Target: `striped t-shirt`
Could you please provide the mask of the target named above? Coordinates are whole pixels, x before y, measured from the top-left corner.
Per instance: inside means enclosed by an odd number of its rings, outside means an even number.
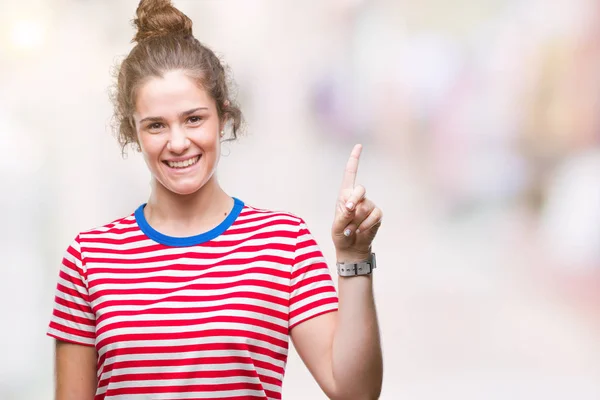
[[[257,209],[235,199],[234,208],[219,226],[198,236],[179,238],[164,235],[152,228],[145,219],[142,205],[132,214],[99,228],[80,233],[67,249],[60,269],[53,313],[47,334],[57,339],[95,347],[98,359],[97,368],[98,385],[95,399],[281,399],[282,382],[288,354],[288,333],[293,326],[318,315],[337,310],[338,300],[328,268],[321,252],[303,220],[291,214]]]

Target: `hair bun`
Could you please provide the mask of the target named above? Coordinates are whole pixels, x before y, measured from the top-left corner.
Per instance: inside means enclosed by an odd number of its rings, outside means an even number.
[[[137,28],[137,32],[134,37],[133,41],[138,43],[149,38],[173,34],[186,35],[192,35],[192,20],[173,6],[170,0],[141,0],[137,9],[136,14],[137,18],[132,21]]]

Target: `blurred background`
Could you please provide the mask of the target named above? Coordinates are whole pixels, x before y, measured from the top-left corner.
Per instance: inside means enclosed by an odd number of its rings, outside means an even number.
[[[376,297],[384,346],[385,372],[382,399],[432,400],[437,399],[600,399],[600,3],[596,0],[312,0],[177,0],[173,3],[193,19],[195,36],[213,48],[230,66],[246,121],[245,136],[238,142],[227,145],[217,173],[223,186],[232,195],[258,207],[290,211],[305,218],[332,267],[335,260],[329,230],[344,164],[354,142],[365,144],[358,179],[386,215],[374,247],[380,267],[375,274]],[[130,150],[124,160],[111,130],[111,106],[108,95],[114,67],[130,49],[136,0],[0,0],[0,208],[2,212],[0,302],[0,400],[51,399],[53,391],[53,341],[44,335],[51,311],[58,268],[64,250],[79,231],[101,225],[132,212],[149,195],[149,175],[141,156]],[[291,352],[283,393],[286,400],[325,399],[296,354]]]

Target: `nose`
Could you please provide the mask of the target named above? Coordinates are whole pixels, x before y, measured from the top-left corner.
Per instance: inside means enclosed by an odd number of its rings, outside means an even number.
[[[167,149],[176,154],[181,154],[185,152],[189,147],[191,143],[186,134],[185,130],[179,127],[173,127],[170,132],[170,136],[169,140],[167,144]]]

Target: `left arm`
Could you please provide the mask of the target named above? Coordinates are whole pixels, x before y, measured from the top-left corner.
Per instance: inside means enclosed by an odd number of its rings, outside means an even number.
[[[379,332],[374,302],[371,277],[339,278],[339,294],[340,300],[339,311],[326,314],[308,320],[291,329],[291,338],[298,353],[321,388],[330,399],[336,400],[349,399],[364,400],[379,399],[382,384],[383,366]]]
[[[382,385],[383,365],[379,331],[373,292],[372,275],[367,276],[339,277],[338,281],[339,297],[339,311],[326,314],[310,319],[295,326],[290,333],[294,345],[303,361],[321,388],[331,400],[364,400],[379,399]],[[361,149],[356,145],[348,163],[332,229],[332,236],[336,248],[337,262],[358,262],[367,258],[371,250],[371,244],[381,223],[382,213],[371,201],[365,198],[365,189],[361,186],[353,187]]]

